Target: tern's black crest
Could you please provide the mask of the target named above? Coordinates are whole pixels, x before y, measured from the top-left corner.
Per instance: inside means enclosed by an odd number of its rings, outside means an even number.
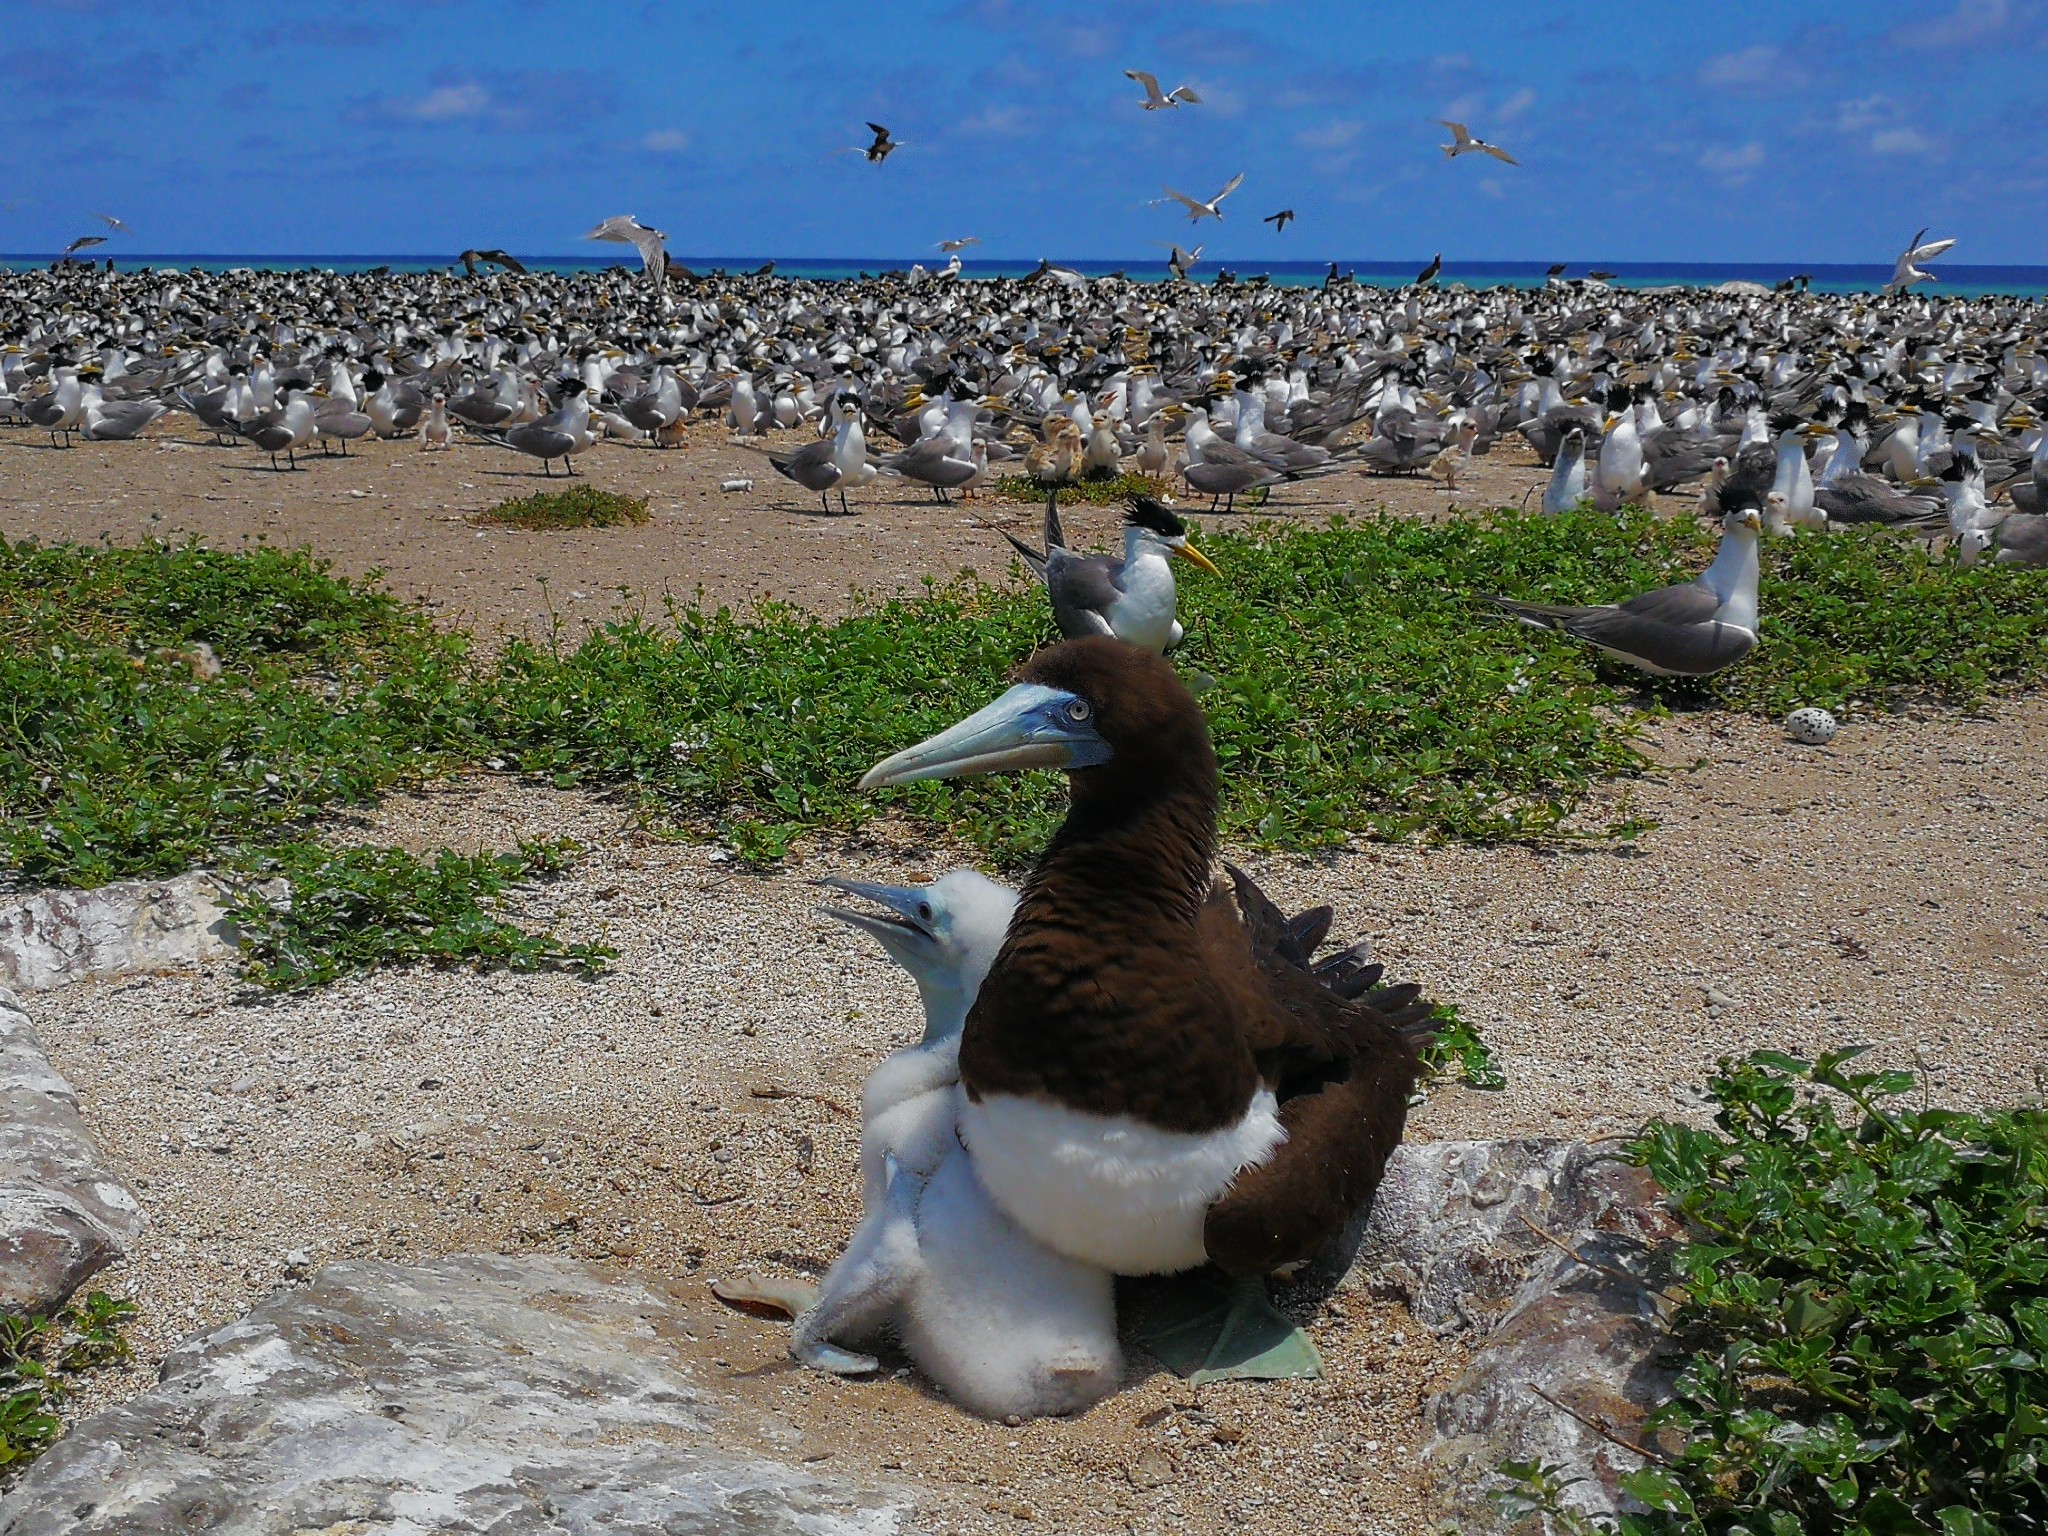
[[[1167,537],[1184,537],[1187,531],[1184,521],[1161,502],[1149,496],[1138,495],[1132,497],[1125,513],[1125,521],[1133,526],[1142,527]]]

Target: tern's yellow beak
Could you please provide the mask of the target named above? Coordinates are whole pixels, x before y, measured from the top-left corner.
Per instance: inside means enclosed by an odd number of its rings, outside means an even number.
[[[1180,557],[1215,575],[1222,575],[1219,569],[1198,547],[1184,543],[1176,546],[1173,552]]]

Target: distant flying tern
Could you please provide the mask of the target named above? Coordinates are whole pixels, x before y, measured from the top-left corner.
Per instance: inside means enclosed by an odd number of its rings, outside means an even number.
[[[1140,84],[1147,94],[1140,104],[1144,110],[1150,111],[1174,108],[1183,103],[1200,104],[1202,99],[1189,85],[1182,85],[1169,92],[1162,94],[1157,77],[1148,72],[1137,70],[1125,70],[1126,77]]]
[[[966,237],[964,238],[943,240],[937,243],[938,248],[949,254],[954,254],[965,249],[982,243],[980,237]]]
[[[664,232],[640,224],[634,215],[619,215],[608,218],[586,234],[585,239],[630,244],[636,248],[643,262],[643,269],[665,285],[667,260],[665,246],[666,236]]]
[[[1887,286],[1888,291],[1903,292],[1917,283],[1936,280],[1933,274],[1920,270],[1917,264],[1923,261],[1930,261],[1953,247],[1957,241],[1952,238],[1923,243],[1927,230],[1923,227],[1896,260],[1894,272]]]
[[[104,222],[111,229],[116,232],[126,234],[132,232],[125,222],[115,216],[103,213],[97,213],[92,216]]]
[[[80,250],[104,244],[108,237],[102,236],[82,236],[72,241],[65,249],[64,254],[68,256]]]
[[[1465,124],[1449,120],[1434,120],[1450,130],[1454,137],[1453,144],[1440,146],[1447,157],[1453,160],[1461,155],[1476,152],[1485,154],[1510,165],[1519,165],[1518,161],[1503,149],[1473,136]]]
[[[1171,273],[1178,280],[1186,280],[1193,266],[1198,263],[1205,247],[1198,244],[1192,252],[1184,250],[1176,244],[1168,246],[1170,253],[1168,265]]]
[[[873,142],[861,152],[870,163],[881,164],[895,150],[903,146],[902,141],[891,140],[889,128],[869,121],[866,125],[874,135]]]
[[[1205,216],[1221,220],[1220,203],[1241,184],[1245,175],[1241,171],[1207,202],[1198,201],[1169,187],[1163,188],[1169,198],[1178,202],[1188,209],[1191,222],[1198,221]]]
[[[475,276],[479,263],[498,266],[511,273],[524,274],[527,269],[519,261],[500,249],[472,249],[462,251],[458,258],[464,266],[467,275]]]
[[[1294,210],[1288,208],[1266,217],[1260,221],[1274,225],[1276,234],[1283,232],[1288,222],[1293,221],[1296,216]]]

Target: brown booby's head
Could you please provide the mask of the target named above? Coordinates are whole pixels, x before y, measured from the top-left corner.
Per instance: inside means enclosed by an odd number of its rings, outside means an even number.
[[[1063,768],[1073,775],[1077,797],[1097,779],[1133,785],[1161,777],[1176,779],[1192,769],[1213,784],[1216,769],[1205,716],[1168,662],[1149,652],[1107,636],[1070,640],[1041,650],[1014,673],[1015,684],[994,702],[946,730],[877,764],[861,779],[861,788],[1043,768]]]

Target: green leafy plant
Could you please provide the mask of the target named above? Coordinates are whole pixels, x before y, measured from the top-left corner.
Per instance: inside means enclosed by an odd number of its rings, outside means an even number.
[[[642,525],[651,521],[647,499],[589,486],[575,486],[564,490],[536,492],[524,497],[504,501],[468,519],[473,525],[541,531]]]
[[[244,887],[229,911],[239,931],[245,977],[266,989],[287,990],[325,984],[343,975],[379,965],[412,963],[461,964],[526,971],[564,969],[588,975],[600,972],[617,951],[601,944],[564,942],[550,934],[530,932],[501,916],[496,905],[523,883],[561,872],[574,845],[521,842],[516,852],[485,852],[470,856],[443,851],[430,862],[399,849],[367,848],[333,850],[311,843],[288,844],[250,862],[249,873],[263,880],[283,876],[289,893],[275,898],[253,884]]]
[[[1713,1129],[1653,1121],[1632,1146],[1694,1234],[1676,1253],[1674,1332],[1689,1352],[1671,1400],[1648,1420],[1663,1454],[1623,1484],[1649,1511],[1620,1520],[1623,1535],[1719,1533],[1978,1536],[2041,1529],[2048,1518],[2048,1206],[2048,1112],[2037,1106],[1975,1114],[1911,1104],[1911,1073],[1855,1069],[1856,1048],[1807,1061],[1772,1051],[1724,1062],[1708,1088],[1719,1108]],[[1564,1489],[1554,1467],[1508,1466],[1510,1510],[1552,1514]]]
[[[131,1354],[124,1330],[136,1315],[133,1303],[95,1291],[47,1315],[0,1312],[0,1484],[4,1484],[57,1439],[62,1430],[61,1408],[74,1380],[88,1372],[126,1361]]]
[[[1434,1022],[1436,1037],[1421,1053],[1425,1071],[1432,1076],[1448,1078],[1478,1090],[1495,1091],[1506,1088],[1505,1073],[1492,1049],[1481,1037],[1475,1027],[1461,1017],[1454,1005],[1443,1005],[1438,1009]]]
[[[1160,498],[1169,494],[1169,481],[1133,472],[1111,473],[1098,471],[1059,486],[1061,504],[1083,503],[1091,505],[1117,505],[1135,494]],[[989,490],[997,499],[1042,503],[1046,500],[1049,487],[1028,475],[998,475],[991,480]]]

